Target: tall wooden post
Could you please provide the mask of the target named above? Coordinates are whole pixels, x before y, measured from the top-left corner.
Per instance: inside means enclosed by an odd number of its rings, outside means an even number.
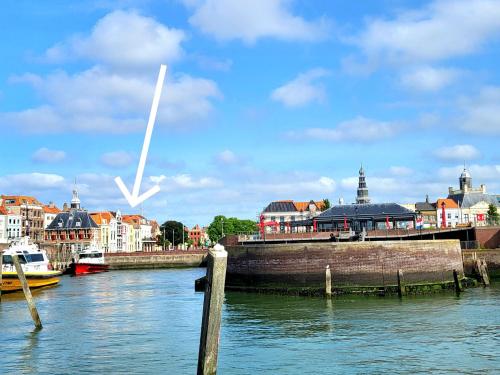
[[[26,300],[33,320],[37,329],[42,329],[42,324],[39,316],[34,302],[23,270],[19,261],[18,255],[12,255],[13,262],[15,266],[18,277],[21,283]]]
[[[327,298],[330,298],[332,294],[332,290],[331,289],[332,285],[331,278],[331,271],[329,265],[326,266],[325,275],[325,294]]]
[[[404,284],[403,275],[403,273],[401,269],[398,269],[397,275],[398,289],[398,296],[401,297],[405,295],[406,295],[406,288]]]
[[[218,244],[208,253],[207,266],[207,279],[206,281],[200,341],[197,375],[209,375],[216,374],[222,310],[227,262],[227,253],[222,245]]]
[[[454,280],[455,288],[455,289],[457,296],[460,295],[460,294],[462,290],[462,286],[458,276],[459,276],[457,271],[454,268],[453,273]]]

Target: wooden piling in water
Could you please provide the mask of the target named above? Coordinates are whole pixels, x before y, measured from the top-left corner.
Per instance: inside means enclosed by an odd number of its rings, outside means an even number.
[[[453,275],[454,279],[455,289],[457,296],[461,293],[462,289],[461,281],[460,281],[458,276],[458,272],[454,269],[453,271]]]
[[[330,266],[328,265],[326,266],[325,275],[325,294],[327,298],[330,298],[332,295],[332,283]]]
[[[477,259],[476,262],[476,264],[477,270],[480,276],[484,286],[489,286],[490,284],[489,277],[487,271],[486,261],[484,260]]]
[[[19,261],[18,255],[12,255],[13,262],[15,266],[18,277],[21,283],[26,300],[33,320],[37,329],[41,329],[42,325],[41,321],[30,291],[29,286],[27,281],[23,270]]]
[[[212,375],[217,373],[217,362],[221,320],[227,262],[227,253],[222,245],[217,244],[214,249],[209,251],[207,259],[207,278],[205,288],[205,292],[200,340],[197,375]]]
[[[398,269],[397,275],[398,291],[398,295],[400,298],[405,295],[406,295],[406,288],[404,284],[403,277],[403,273],[401,269]]]

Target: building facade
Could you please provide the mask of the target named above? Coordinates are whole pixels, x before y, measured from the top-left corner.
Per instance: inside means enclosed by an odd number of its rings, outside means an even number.
[[[467,225],[473,225],[482,226],[487,225],[487,213],[490,205],[493,205],[500,209],[500,205],[496,195],[491,195],[487,193],[486,185],[482,184],[478,188],[474,188],[472,182],[472,178],[468,170],[465,167],[459,178],[459,189],[454,189],[449,186],[449,191],[448,198],[456,202],[460,210],[460,223]]]
[[[36,198],[29,196],[12,196],[2,195],[0,204],[10,211],[12,214],[21,216],[21,236],[30,236],[34,242],[39,242],[43,240],[44,228],[44,215],[43,206]]]
[[[415,205],[415,211],[417,214],[417,226],[422,229],[436,228],[438,224],[437,221],[437,213],[436,204],[429,201],[429,197],[427,194],[425,202],[417,202]]]
[[[273,233],[280,232],[282,233],[294,231],[305,231],[309,229],[306,227],[298,227],[292,224],[313,218],[317,216],[324,210],[325,206],[324,201],[295,202],[291,200],[286,200],[284,201],[276,201],[272,202],[264,209],[260,215],[260,220],[259,224],[261,228],[261,232],[265,230],[266,233]]]
[[[45,205],[43,206],[44,218],[44,223],[43,225],[44,229],[47,228],[57,215],[57,214],[61,212],[53,203],[49,203],[49,205]]]
[[[456,227],[457,225],[462,223],[460,209],[456,202],[451,199],[438,199],[436,203],[437,217],[437,227],[441,228],[448,227]]]

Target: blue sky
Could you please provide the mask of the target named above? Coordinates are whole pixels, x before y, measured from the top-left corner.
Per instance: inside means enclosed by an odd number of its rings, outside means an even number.
[[[359,165],[364,163],[370,195],[375,202],[413,203],[429,194],[432,200],[447,195],[448,186],[456,186],[465,160],[476,184],[485,183],[491,193],[500,193],[500,71],[500,1],[331,1],[256,0],[252,1],[204,0],[39,2],[3,1],[0,13],[0,42],[3,50],[0,68],[0,126],[2,137],[0,177],[0,194],[33,194],[44,202],[53,201],[60,206],[69,199],[75,177],[84,206],[90,210],[105,209],[133,212],[112,179],[119,175],[132,187],[160,64],[167,64],[168,69],[142,187],[144,191],[159,181],[162,191],[143,204],[144,215],[161,220],[178,219],[189,225],[206,224],[217,214],[253,219],[269,201],[284,199],[304,200],[328,198],[332,201],[354,201]]]

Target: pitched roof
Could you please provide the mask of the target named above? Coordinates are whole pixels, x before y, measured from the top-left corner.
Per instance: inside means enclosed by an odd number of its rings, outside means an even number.
[[[73,209],[67,212],[62,212],[58,213],[54,220],[52,221],[46,229],[49,230],[74,229],[83,229],[98,228],[98,225],[94,221],[87,211]],[[78,222],[81,225],[77,225]]]
[[[294,203],[296,207],[297,211],[305,211],[309,210],[309,205],[313,202],[318,210],[323,210],[325,206],[324,201],[311,201],[313,200],[306,202],[294,202]]]
[[[438,199],[438,202],[437,200],[436,205],[437,209],[441,209],[443,203],[445,204],[445,208],[450,208],[457,209],[459,208],[457,204],[454,200],[448,198],[446,199]]]
[[[271,202],[264,210],[264,212],[293,212],[297,211],[297,210],[292,200],[288,200],[286,201],[279,201]]]
[[[374,218],[397,217],[412,218],[416,216],[416,213],[396,203],[385,203],[381,204],[361,204],[341,205],[337,205],[321,213],[317,218],[318,221],[328,221],[334,219],[342,219],[345,217],[357,218],[361,219],[366,218]]]
[[[2,200],[2,204],[5,206],[19,206],[23,204],[43,205],[35,198],[30,196],[16,195],[1,195]]]
[[[417,202],[415,205],[415,210],[418,211],[434,211],[436,210],[436,206],[429,202],[425,201],[423,202]]]
[[[492,204],[500,208],[500,203],[495,196],[487,194],[479,193],[466,193],[464,194],[457,194],[447,196],[454,201],[462,208],[469,208],[483,201],[489,204]]]
[[[104,223],[104,219],[108,225],[110,222],[114,217],[112,213],[107,211],[103,211],[105,212],[99,212],[91,213],[90,215],[91,217],[97,225],[101,225]]]
[[[53,206],[43,205],[43,209],[45,213],[52,213],[56,214],[60,212],[61,212],[61,210],[55,206]]]

